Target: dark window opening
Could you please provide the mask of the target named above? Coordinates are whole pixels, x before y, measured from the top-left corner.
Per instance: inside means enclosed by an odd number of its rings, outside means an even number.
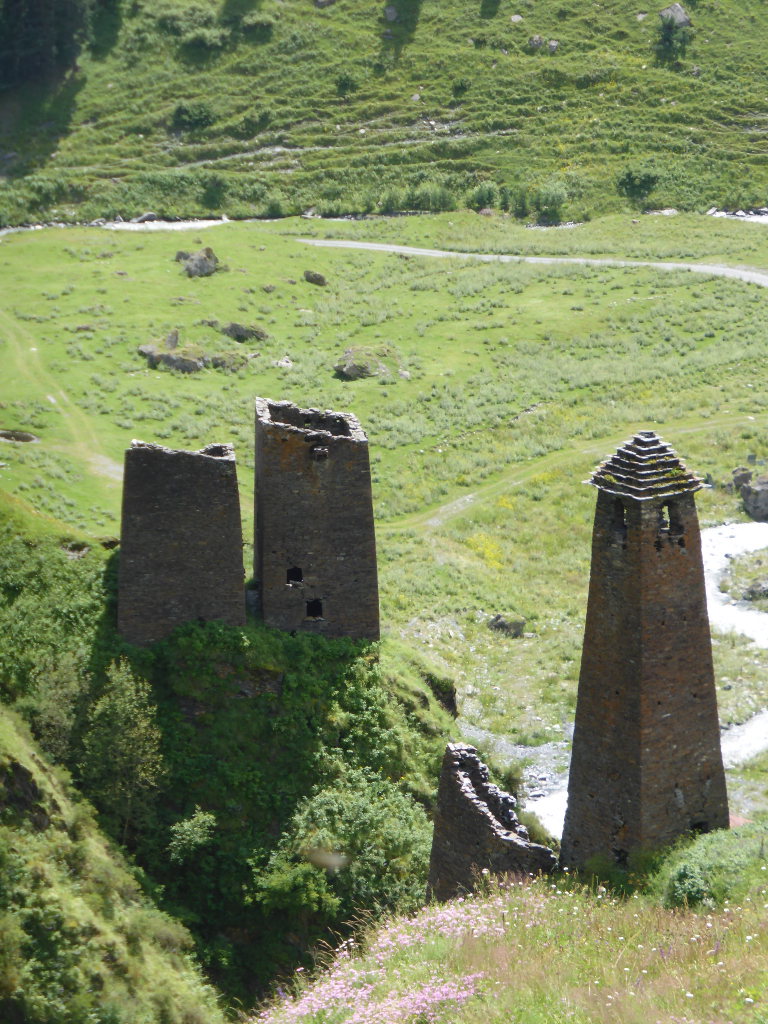
[[[318,599],[314,599],[306,602],[306,617],[313,619],[323,619],[323,610],[322,601]]]
[[[690,827],[690,831],[699,834],[705,834],[710,832],[711,830],[709,823],[705,820],[698,820],[696,821],[692,821]]]
[[[612,527],[615,540],[621,543],[623,547],[626,547],[627,530],[626,513],[625,507],[621,499],[617,498],[613,501],[612,512]]]
[[[292,585],[301,584],[303,581],[303,571],[301,568],[293,566],[287,570],[286,579],[287,585]]]
[[[658,514],[658,529],[659,537],[656,543],[657,550],[660,550],[660,540],[662,536],[677,543],[678,547],[685,548],[684,531],[683,522],[676,502],[670,501],[659,507]]]

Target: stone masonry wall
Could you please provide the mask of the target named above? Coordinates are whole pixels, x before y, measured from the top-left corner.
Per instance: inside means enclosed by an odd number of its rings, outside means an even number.
[[[578,867],[597,854],[624,864],[631,851],[661,847],[689,830],[708,830],[728,826],[728,809],[720,747],[719,730],[698,521],[692,492],[640,499],[599,490],[594,523],[591,574],[569,782],[569,795],[561,851],[561,864]],[[677,485],[672,473],[662,488]]]
[[[260,397],[256,403],[256,507],[254,572],[263,620],[269,625],[288,631],[303,630],[326,635],[377,639],[379,635],[378,585],[368,441],[357,419],[349,414],[302,409],[287,402],[271,402]]]
[[[489,782],[488,769],[479,758],[474,747],[461,744],[448,744],[441,769],[427,892],[441,902],[472,891],[477,873],[485,868],[494,874],[514,873],[526,875],[551,872],[558,862],[553,852],[545,846],[530,842],[527,831],[517,820],[514,798]]]
[[[173,450],[135,440],[125,454],[119,578],[118,627],[122,636],[131,643],[144,646],[167,636],[177,625],[198,619],[220,620],[237,627],[245,624],[243,548],[235,458],[231,444],[212,444],[198,452]]]

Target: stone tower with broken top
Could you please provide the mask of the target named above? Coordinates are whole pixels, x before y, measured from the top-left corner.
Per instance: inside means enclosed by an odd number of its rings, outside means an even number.
[[[705,831],[728,826],[728,807],[722,759],[698,519],[693,495],[703,485],[653,431],[641,431],[598,467],[589,481],[598,491],[593,533],[591,572],[561,860],[562,865],[578,867],[597,854],[623,864],[632,851],[657,848],[692,830]]]
[[[254,575],[262,617],[267,624],[288,631],[307,631],[324,635],[374,639],[379,638],[379,610],[376,555],[368,440],[356,417],[347,413],[302,409],[290,403],[256,399],[256,442]]]
[[[244,578],[242,531],[234,449],[228,444],[212,444],[199,451],[172,450],[159,445],[134,440],[125,454],[118,597],[118,631],[128,642],[144,646],[166,637],[177,625],[196,620],[219,620],[233,626],[245,625]]]

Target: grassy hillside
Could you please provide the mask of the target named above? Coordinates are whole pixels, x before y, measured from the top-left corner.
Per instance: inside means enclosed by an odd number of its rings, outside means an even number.
[[[418,906],[425,890],[430,831],[426,811],[433,799],[439,765],[452,719],[440,703],[451,690],[423,657],[397,648],[284,634],[251,622],[246,629],[191,625],[149,651],[122,644],[114,629],[115,553],[0,494],[0,707],[11,706],[28,721],[46,754],[69,771],[78,787],[98,807],[100,826],[131,852],[163,906],[191,929],[207,972],[227,995],[248,1004],[276,973],[300,962],[314,943],[337,933],[362,905],[371,913]],[[337,877],[315,862],[323,851],[341,849],[349,856],[349,868]],[[70,960],[81,969],[87,935],[73,932]],[[0,757],[13,755],[13,735],[0,734]],[[25,858],[37,855],[22,838],[18,847]]]
[[[635,874],[629,893],[623,895],[604,885],[585,886],[566,877],[536,881],[488,881],[486,895],[428,908],[410,919],[396,918],[371,931],[362,946],[343,945],[313,982],[297,974],[292,990],[252,1021],[259,1024],[320,1024],[331,1019],[338,1024],[404,1024],[425,1020],[448,1024],[643,1024],[647,1022],[761,1024],[768,1020],[766,960],[768,937],[765,926],[766,887],[765,825],[706,836],[672,853],[648,873]]]
[[[322,213],[502,206],[523,217],[581,217],[638,203],[701,210],[712,204],[734,207],[765,203],[768,186],[764,138],[768,93],[764,56],[768,35],[760,0],[730,5],[714,0],[690,0],[693,32],[688,47],[663,47],[658,9],[618,0],[597,5],[580,0],[476,0],[395,0],[388,8],[378,0],[341,0],[319,9],[308,0],[165,0],[160,3],[125,1],[98,9],[93,45],[55,79],[10,90],[0,97],[0,218],[12,224],[27,219],[133,216],[150,207],[165,216],[226,212],[231,216],[278,216],[313,208]],[[533,49],[528,41],[538,35],[544,44]]]
[[[222,1024],[224,1016],[214,989],[205,983],[190,957],[192,937],[178,921],[160,912],[141,888],[140,877],[98,830],[90,807],[81,801],[63,775],[45,762],[21,721],[0,706],[0,1017],[9,1024],[79,1024],[85,1020],[104,1024]]]
[[[78,530],[100,538],[118,532],[121,454],[133,436],[194,449],[215,440],[235,442],[248,539],[252,509],[253,399],[256,393],[325,408],[353,409],[371,437],[384,630],[389,641],[427,654],[436,674],[458,682],[468,719],[522,741],[539,743],[557,736],[572,715],[586,594],[593,495],[581,484],[595,463],[640,425],[655,425],[695,468],[721,482],[751,453],[768,456],[764,401],[765,293],[751,284],[647,269],[491,265],[309,248],[295,238],[299,232],[393,240],[393,223],[287,222],[269,225],[227,225],[199,232],[126,234],[80,229],[8,236],[0,244],[0,260],[10,299],[0,314],[4,359],[15,371],[0,386],[2,427],[33,431],[41,443],[2,445],[1,485]],[[619,216],[566,231],[529,231],[503,218],[481,219],[489,248],[727,262],[768,268],[768,237],[761,226],[694,217],[640,219]],[[739,722],[762,703],[765,654],[744,655],[741,642],[728,638],[717,645],[719,673],[740,683],[721,692],[723,716]],[[207,369],[193,375],[148,369],[137,345],[162,339],[177,328],[181,343],[212,354],[231,351],[237,360],[231,371]],[[421,245],[480,246],[475,214],[401,219],[404,240]],[[173,259],[176,250],[210,243],[229,269],[206,279],[187,280]],[[386,364],[387,374],[356,381],[340,381],[333,368],[349,347]],[[704,522],[741,515],[737,499],[721,489],[700,496]],[[519,642],[488,631],[486,621],[496,612],[526,617],[532,636]],[[250,323],[269,337],[238,346],[204,321]],[[305,268],[322,272],[330,283],[322,289],[302,279]]]

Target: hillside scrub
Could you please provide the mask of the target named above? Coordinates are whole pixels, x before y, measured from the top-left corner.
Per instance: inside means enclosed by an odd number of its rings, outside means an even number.
[[[48,754],[64,766],[99,811],[102,826],[129,849],[163,897],[163,903],[191,928],[208,971],[228,994],[248,998],[359,912],[413,907],[425,889],[429,827],[423,805],[431,805],[449,719],[411,658],[380,656],[377,645],[283,634],[254,623],[241,630],[215,623],[185,626],[151,650],[132,649],[116,636],[114,624],[114,556],[95,548],[71,560],[59,524],[26,514],[23,505],[3,502],[0,518],[0,633],[5,637],[0,664],[0,694],[26,717]],[[310,834],[320,827],[329,846],[343,855],[343,867],[335,872],[304,855]]]
[[[215,0],[99,3],[67,0],[69,37],[60,44],[42,31],[31,41],[47,64],[66,72],[15,85],[18,52],[31,52],[22,25],[6,25],[6,87],[0,95],[1,223],[131,217],[152,209],[164,218],[225,213],[231,217],[282,217],[311,209],[324,216],[495,207],[530,220],[578,219],[624,208],[628,202],[692,210],[763,205],[768,183],[761,155],[762,123],[766,115],[765,23],[758,0],[727,7],[713,3],[690,4],[693,28],[662,24],[654,10],[642,18],[630,0],[617,0],[597,10],[548,0],[522,4],[514,22],[508,4],[447,1],[431,5],[400,0],[390,21],[375,0],[319,7],[297,0],[232,5]],[[629,196],[620,184],[648,154],[655,154],[654,177]]]
[[[136,1024],[137,1019],[148,1024],[223,1024],[224,1016],[215,990],[203,980],[190,955],[193,938],[178,921],[159,911],[142,889],[140,875],[100,833],[90,809],[63,778],[42,759],[19,719],[0,707],[0,1015],[4,1021],[43,1024]]]

